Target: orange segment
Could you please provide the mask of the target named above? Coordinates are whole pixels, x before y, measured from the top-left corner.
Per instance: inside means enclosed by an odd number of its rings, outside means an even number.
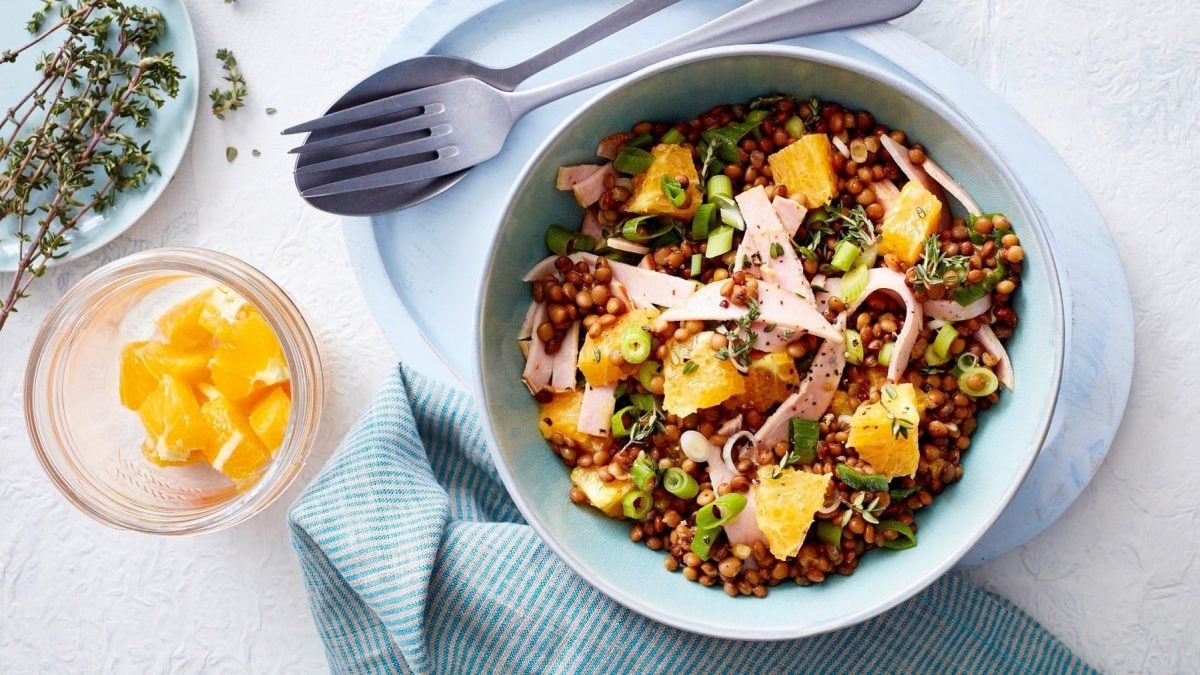
[[[880,254],[893,254],[910,265],[916,264],[922,255],[925,240],[937,231],[943,206],[939,199],[916,181],[909,181],[902,189],[894,207],[886,213],[882,222],[882,232],[878,249]]]
[[[282,444],[287,428],[289,418],[291,403],[290,397],[279,386],[271,389],[269,394],[255,405],[250,413],[249,418],[250,425],[259,439],[270,452],[274,452]]]
[[[279,342],[271,328],[258,312],[252,312],[237,321],[228,330],[228,338],[222,338],[209,365],[213,385],[224,395],[234,401],[242,401],[260,389],[286,381],[290,379],[288,367]]]
[[[669,342],[669,356],[663,365],[664,387],[663,410],[681,418],[690,415],[700,409],[717,406],[727,399],[745,393],[745,380],[728,358],[722,359],[717,357],[717,351],[711,346],[712,332],[704,332],[697,335],[688,343]]]
[[[699,190],[699,180],[690,149],[680,145],[668,144],[660,144],[651,149],[652,161],[645,174],[635,177],[635,191],[625,207],[627,211],[640,214],[656,214],[667,215],[679,218],[691,218],[702,202],[702,196]],[[684,176],[689,180],[686,191],[690,198],[684,207],[674,207],[662,188],[662,176],[676,177]]]
[[[817,133],[804,135],[794,143],[769,156],[768,160],[775,183],[787,186],[791,198],[802,202],[807,209],[815,209],[828,204],[837,192],[837,176],[832,163],[832,148],[829,138],[824,134]]]
[[[172,307],[161,316],[157,322],[158,331],[165,339],[168,344],[180,349],[191,349],[211,343],[212,333],[201,325],[199,319],[213,291],[209,290],[201,293]]]
[[[749,407],[765,412],[776,404],[785,400],[799,388],[800,378],[793,359],[785,351],[763,354],[752,360],[745,378],[745,392],[735,398],[735,404],[739,407]]]
[[[242,296],[225,287],[218,287],[211,290],[204,302],[198,318],[198,323],[206,330],[219,339],[223,340],[228,338],[233,328],[238,322],[256,311]]]
[[[617,365],[611,362],[609,356],[616,350],[620,350],[620,345],[626,332],[631,326],[642,327],[649,326],[658,316],[660,312],[655,308],[651,307],[630,311],[621,316],[615,324],[606,330],[597,339],[588,334],[579,353],[577,366],[592,387],[601,387],[610,385],[636,371],[638,367],[631,364]]]
[[[772,555],[778,559],[783,560],[796,555],[801,547],[814,518],[816,511],[824,506],[825,496],[832,476],[828,474],[814,474],[800,471],[787,467],[775,474],[776,467],[764,466],[758,469],[757,475],[759,482],[754,486],[756,522],[767,541]]]
[[[869,463],[878,473],[891,477],[915,475],[920,457],[918,440],[922,403],[919,395],[912,384],[885,385],[880,392],[881,400],[877,403],[862,403],[852,417],[847,445],[855,449],[860,458]]]
[[[143,447],[145,453],[161,462],[186,462],[194,451],[205,447],[209,440],[209,433],[202,417],[200,408],[190,386],[176,377],[163,374],[160,379],[158,387],[146,398],[137,411],[148,435]]]
[[[239,482],[255,475],[270,458],[268,451],[258,439],[245,415],[238,410],[230,400],[222,395],[204,404],[200,409],[200,413],[210,432],[210,441],[203,449],[203,455],[216,470]]]
[[[543,436],[549,441],[557,432],[567,439],[573,440],[585,448],[593,448],[598,442],[602,443],[609,439],[589,435],[578,430],[577,426],[584,395],[581,388],[556,394],[550,401],[540,405],[539,428]]]
[[[163,375],[168,374],[188,384],[197,383],[208,376],[207,367],[211,352],[205,349],[197,349],[186,351],[175,349],[158,341],[137,341],[128,344],[122,349],[119,388],[122,405],[136,411],[158,386]]]

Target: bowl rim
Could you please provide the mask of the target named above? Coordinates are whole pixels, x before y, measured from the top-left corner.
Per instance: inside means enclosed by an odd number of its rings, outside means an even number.
[[[891,73],[861,61],[812,48],[786,45],[734,45],[690,52],[653,65],[604,87],[556,126],[526,162],[505,199],[505,207],[490,237],[486,267],[477,291],[476,329],[472,336],[477,356],[472,382],[477,394],[489,453],[505,488],[524,518],[544,542],[564,562],[586,582],[617,603],[648,618],[684,631],[721,638],[760,641],[791,639],[812,636],[852,626],[877,616],[916,595],[950,570],[978,542],[1000,516],[1021,487],[1045,443],[1060,394],[1065,345],[1064,307],[1058,269],[1038,210],[999,153],[972,122],[942,99]],[[1046,267],[1054,333],[1054,350],[1050,388],[1052,395],[1036,425],[1034,448],[1028,452],[1023,464],[1001,500],[943,562],[888,594],[885,599],[823,623],[766,629],[721,629],[690,618],[672,615],[610,584],[605,577],[557,541],[521,494],[501,454],[493,428],[483,370],[484,325],[483,318],[487,290],[496,271],[494,264],[502,228],[510,219],[517,198],[533,170],[564,131],[593,110],[596,105],[620,89],[681,66],[704,61],[743,56],[783,57],[843,69],[891,88],[931,110],[961,133],[998,173],[1015,198]]]
[[[53,485],[79,511],[101,523],[114,528],[155,535],[178,536],[213,532],[232,527],[262,512],[292,486],[317,441],[324,407],[327,362],[322,343],[291,295],[255,266],[222,252],[195,247],[159,247],[121,257],[94,270],[72,286],[52,306],[35,335],[26,364],[23,387],[23,408],[26,430],[37,459]],[[128,279],[150,275],[193,276],[233,287],[261,312],[279,340],[293,378],[307,380],[313,386],[294,391],[286,436],[265,469],[252,486],[195,515],[153,521],[110,508],[104,501],[76,489],[70,474],[74,464],[54,458],[55,452],[72,452],[60,449],[50,418],[38,410],[45,400],[37,394],[50,393],[55,385],[46,381],[55,357],[52,348],[76,327],[81,303],[112,292]]]

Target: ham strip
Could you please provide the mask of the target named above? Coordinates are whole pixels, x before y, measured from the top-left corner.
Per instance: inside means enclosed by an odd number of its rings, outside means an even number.
[[[615,159],[622,145],[635,137],[631,132],[620,132],[603,138],[598,145],[596,152],[596,156],[606,159],[611,160]]]
[[[624,285],[635,305],[643,307],[653,305],[672,307],[690,298],[701,287],[698,283],[671,275],[610,260],[613,279]]]
[[[893,139],[887,134],[882,134],[878,137],[883,147],[908,179],[918,182],[945,204],[946,200],[944,192],[939,184],[923,169],[911,161],[908,156],[908,149]],[[950,208],[942,208],[940,227],[949,228],[951,221]]]
[[[517,340],[527,340],[532,336],[537,324],[535,322],[539,303],[532,301],[528,309],[518,336]]]
[[[986,295],[964,307],[953,300],[934,300],[926,301],[923,305],[924,314],[931,318],[943,321],[956,322],[968,320],[980,316],[989,310],[992,306],[991,295]]]
[[[532,338],[522,378],[531,393],[535,395],[549,384],[554,364],[554,357],[546,353],[544,344],[535,333]],[[547,309],[545,304],[538,304],[534,319],[534,324],[539,325],[546,320]]]
[[[750,490],[745,493],[747,500],[746,505],[740,513],[724,526],[725,534],[731,545],[744,544],[751,546],[758,541],[766,541],[765,537],[757,524],[754,494],[754,490]],[[707,464],[711,483],[715,492],[720,485],[729,483],[737,474],[733,472],[726,466],[722,456],[722,448],[711,447],[709,451]]]
[[[578,165],[560,167],[557,171],[556,180],[556,189],[565,191],[571,190],[578,184],[593,176],[596,172],[602,168],[602,165],[588,164]]]
[[[644,306],[634,301],[629,294],[625,286],[620,282],[613,279],[609,285],[613,296],[625,303],[627,307],[634,309],[639,309]]]
[[[900,197],[900,191],[891,180],[884,179],[880,181],[873,181],[871,185],[875,193],[877,199],[883,208],[885,215],[894,209]]]
[[[597,242],[605,239],[602,227],[596,215],[592,209],[586,209],[580,228],[580,232],[585,235],[593,237]]]
[[[644,255],[648,253],[650,249],[643,245],[618,237],[610,237],[604,242],[608,247],[617,250],[638,255]]]
[[[594,388],[589,385],[585,385],[580,412],[576,425],[577,429],[584,433],[595,436],[605,436],[609,434],[612,416],[615,410],[616,399],[615,394],[616,385]]]
[[[778,217],[789,237],[794,237],[803,221],[806,214],[806,209],[800,203],[788,198],[776,196],[771,203]]]
[[[1015,375],[1008,355],[1003,345],[989,325],[982,325],[974,334],[976,339],[986,351],[998,360],[995,370],[998,379],[1009,391],[1014,390],[1015,384]]]
[[[559,256],[555,255],[550,255],[537,263],[522,277],[522,281],[529,282],[540,280],[549,274],[556,274],[555,263]],[[594,254],[583,252],[576,252],[569,255],[568,258],[576,263],[584,261],[594,265],[597,258]]]
[[[756,339],[752,347],[753,350],[771,353],[785,350],[790,343],[800,337],[797,332],[789,328],[776,326],[770,331],[766,330],[768,323],[761,321],[755,321],[751,326],[755,333]]]
[[[597,202],[607,189],[604,184],[605,180],[610,177],[615,180],[616,174],[610,162],[602,166],[590,176],[572,186],[577,203],[582,207],[586,208],[591,206]]]
[[[898,298],[905,305],[906,313],[903,327],[897,337],[888,370],[888,378],[894,382],[899,382],[906,368],[914,346],[920,334],[924,321],[923,311],[907,283],[904,275],[884,267],[870,269],[867,286],[855,301],[848,307],[848,314],[853,314],[869,296],[878,291],[886,291]]]
[[[576,384],[576,374],[578,356],[580,321],[572,323],[565,336],[558,352],[553,356],[552,375],[550,385],[551,390],[557,392],[573,390]]]
[[[922,167],[930,177],[942,186],[945,190],[951,194],[962,204],[969,214],[980,217],[983,213],[979,206],[967,192],[964,187],[955,180],[928,156]]]
[[[803,266],[791,243],[791,239],[761,185],[736,196],[735,200],[741,211],[747,226],[735,265],[736,272],[748,256],[752,261],[752,266],[760,267],[764,279],[800,295],[810,302],[814,303],[812,290],[804,273]],[[771,256],[771,248],[775,248],[781,253],[777,256]]]
[[[718,428],[717,433],[722,436],[729,437],[741,431],[743,422],[743,415],[740,414],[735,417],[725,422],[722,426]]]
[[[773,323],[780,327],[806,332],[840,344],[843,340],[842,333],[829,324],[813,305],[794,294],[768,282],[763,281],[758,284],[758,305],[760,309],[759,319],[765,323]],[[672,307],[661,315],[664,320],[671,321],[701,320],[724,321],[739,319],[746,315],[748,310],[730,302],[720,294],[723,281],[706,285],[685,301]]]
[[[778,442],[787,440],[791,418],[798,418],[815,421],[821,418],[831,403],[842,377],[846,362],[843,344],[826,340],[822,345],[814,358],[809,371],[796,392],[783,402],[779,407],[763,424],[754,436],[755,445],[761,450],[772,449]],[[839,329],[843,327],[847,314],[841,314],[837,324]]]

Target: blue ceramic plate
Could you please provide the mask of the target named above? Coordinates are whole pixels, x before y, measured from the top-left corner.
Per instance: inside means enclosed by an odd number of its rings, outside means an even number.
[[[1061,381],[1064,332],[1059,280],[1037,215],[1013,176],[975,130],[942,101],[894,75],[847,58],[803,48],[766,46],[717,49],[674,59],[635,76],[590,101],[551,134],[517,180],[494,242],[480,293],[478,390],[482,395],[492,454],[505,484],[527,520],[562,559],[606,595],[644,615],[682,629],[723,637],[746,639],[794,638],[844,627],[872,617],[912,596],[954,565],[989,528],[1019,488],[1046,437]],[[985,414],[964,462],[965,476],[919,516],[919,546],[906,552],[875,551],[865,557],[855,574],[810,587],[780,585],[764,600],[735,599],[664,571],[661,553],[628,542],[628,526],[568,502],[568,474],[537,431],[537,407],[520,380],[523,358],[514,340],[530,299],[521,275],[544,255],[543,234],[548,223],[577,223],[581,214],[571,195],[553,189],[557,166],[592,161],[597,139],[644,119],[680,119],[719,103],[742,101],[771,90],[817,96],[872,111],[883,123],[902,129],[919,142],[987,209],[1008,213],[1028,252],[1023,285],[1016,304],[1023,323],[1008,347],[1016,370],[1017,391]]]
[[[159,9],[166,20],[167,30],[159,44],[160,50],[174,52],[175,63],[185,77],[180,84],[178,96],[168,100],[154,115],[154,121],[150,127],[130,131],[131,135],[140,141],[150,141],[154,159],[161,173],[137,191],[122,194],[115,207],[101,214],[88,214],[70,236],[72,240],[67,259],[88,254],[120,235],[146,212],[169,183],[185,152],[193,129],[198,98],[198,80],[197,49],[190,20],[182,0],[138,0],[138,4]],[[36,59],[41,53],[56,48],[52,39],[26,52],[14,63],[0,65],[0,107],[5,110],[23,96],[37,80]],[[42,0],[5,0],[0,6],[0,50],[13,48],[30,40],[24,26]],[[14,236],[15,218],[0,219],[0,272],[14,271],[18,256],[18,242]]]

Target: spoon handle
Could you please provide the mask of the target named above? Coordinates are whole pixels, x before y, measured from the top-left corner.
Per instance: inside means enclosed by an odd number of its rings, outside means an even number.
[[[524,92],[509,95],[509,106],[515,119],[544,104],[601,83],[622,77],[669,58],[698,49],[744,43],[761,43],[888,20],[906,14],[920,4],[921,0],[753,0],[699,27],[661,44],[602,67]]]
[[[679,1],[680,0],[630,0],[603,18],[532,57],[522,62],[497,71],[492,83],[499,88],[511,91],[528,78],[550,66],[627,27]]]

